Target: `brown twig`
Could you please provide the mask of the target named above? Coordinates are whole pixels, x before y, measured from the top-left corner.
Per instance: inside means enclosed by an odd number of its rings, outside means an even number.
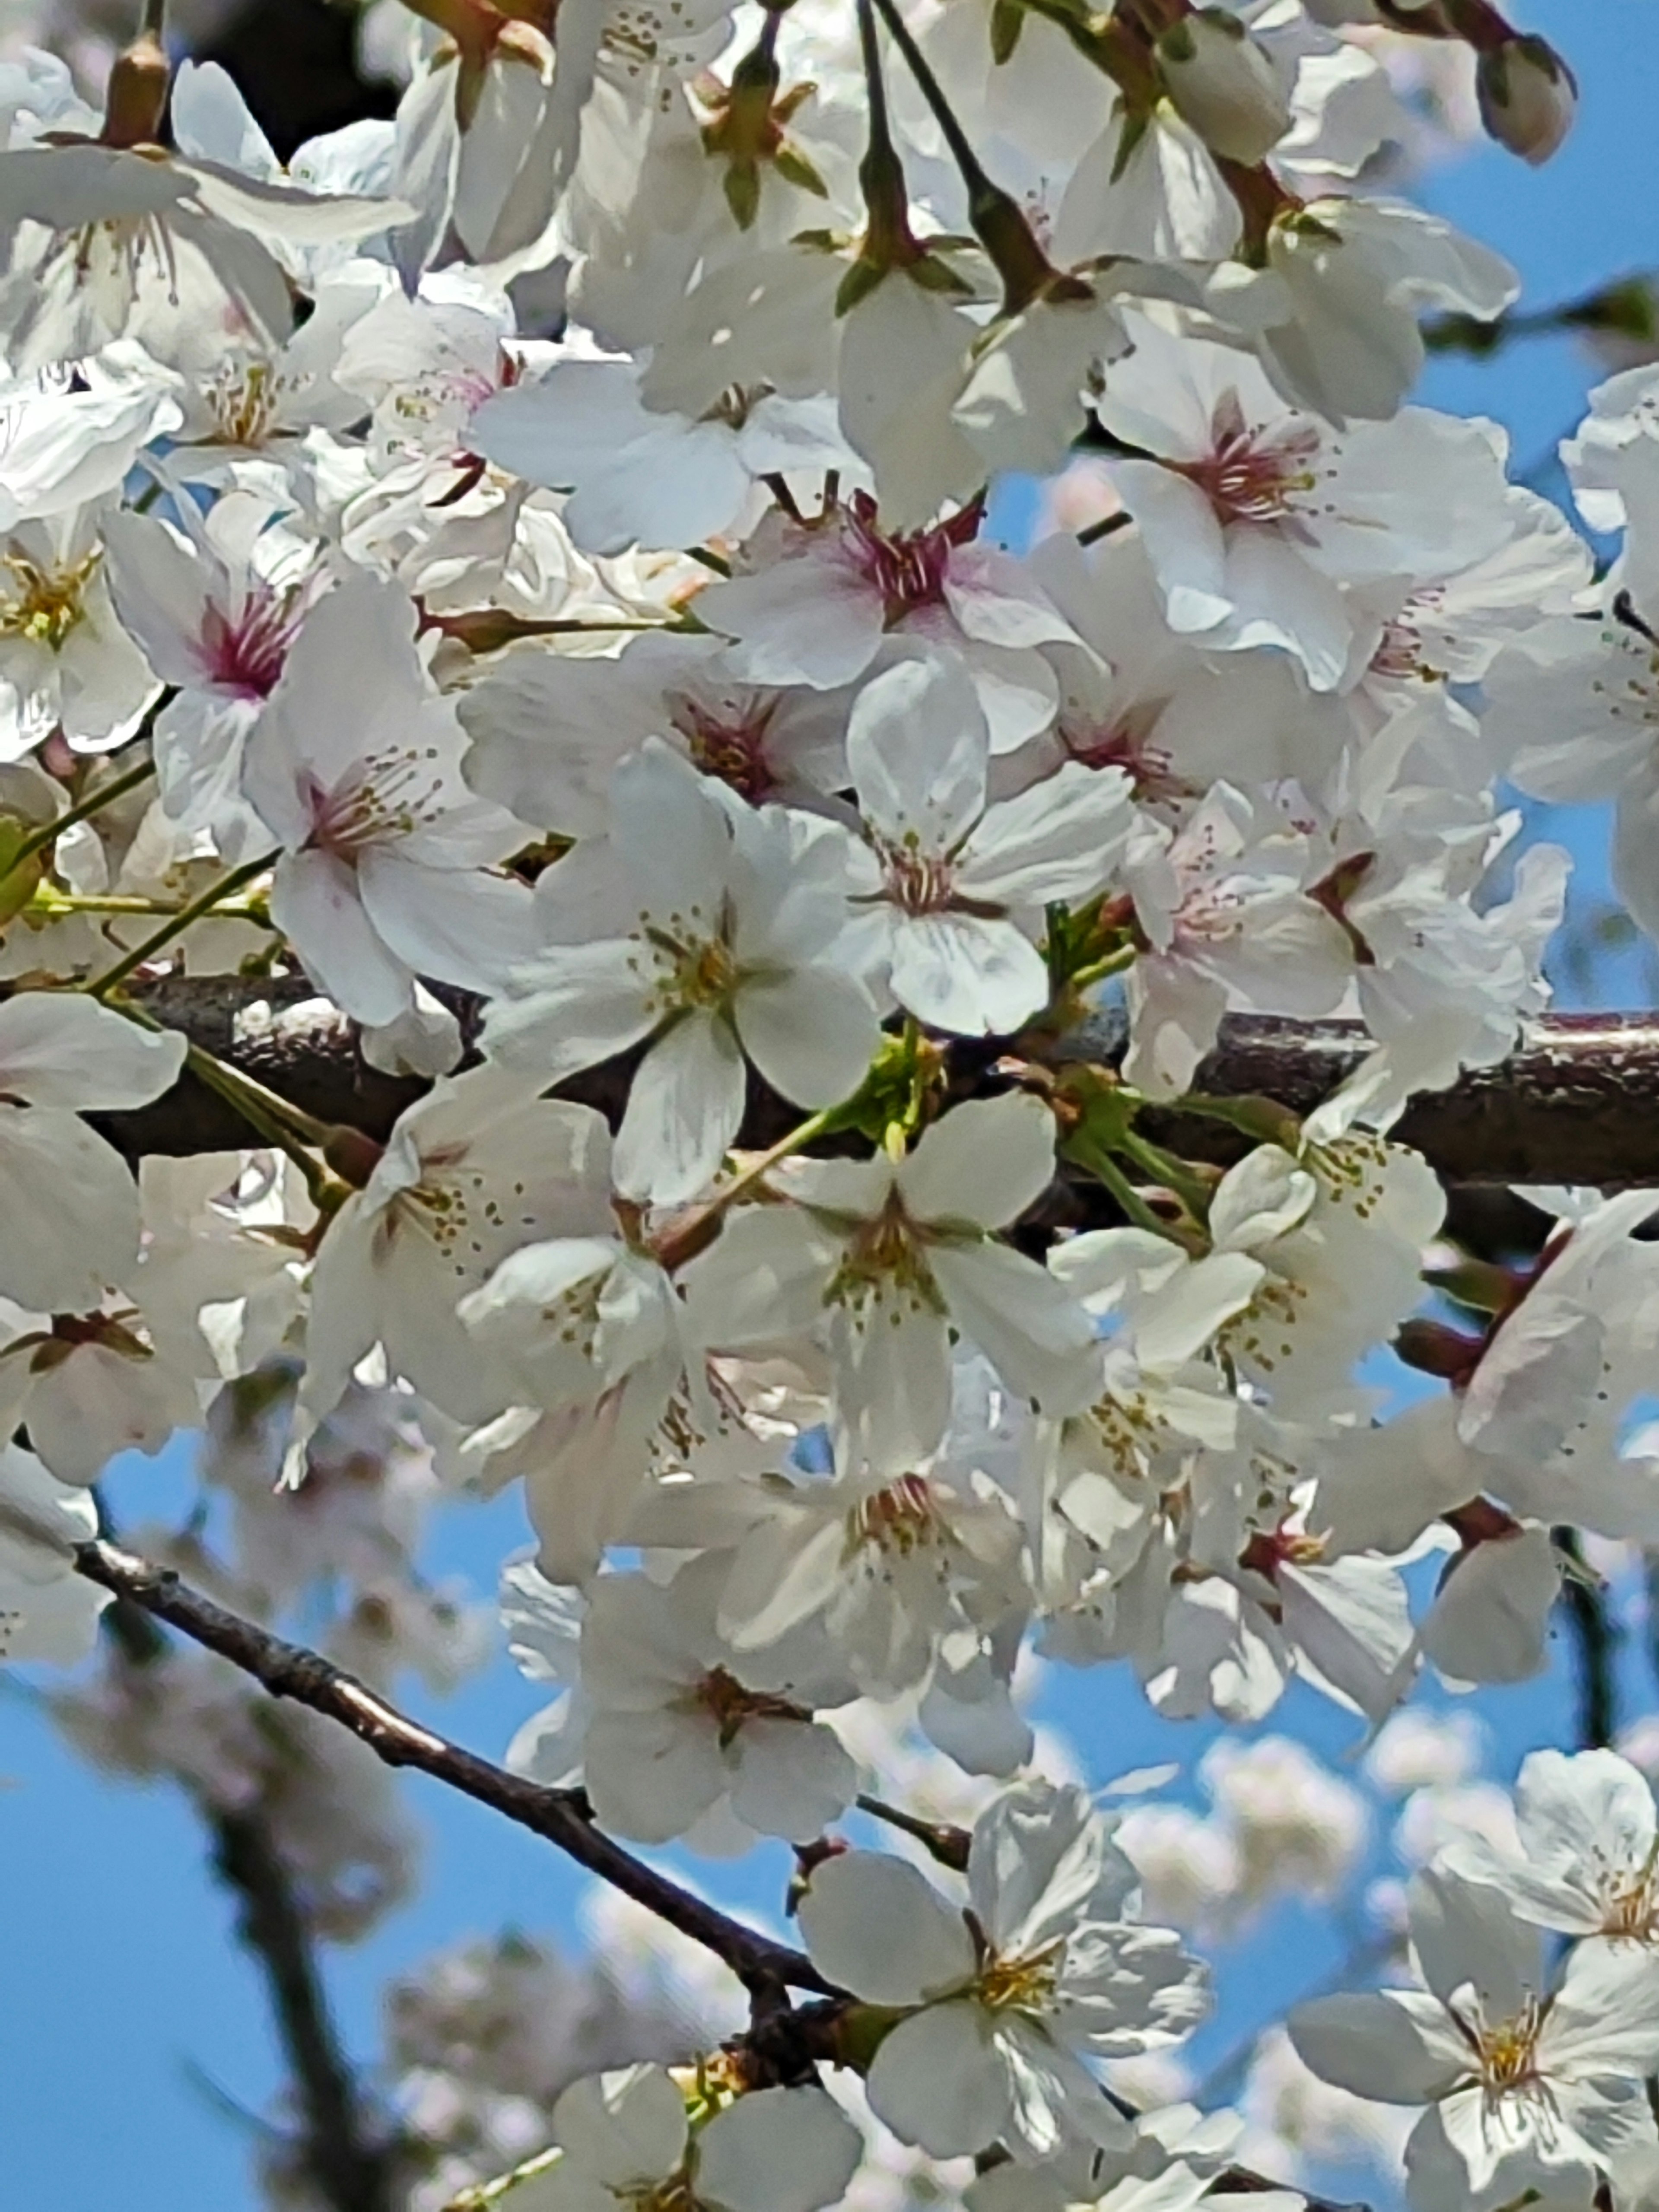
[[[423,1771],[547,1839],[586,1869],[724,1960],[753,1995],[776,1993],[791,1987],[838,1995],[804,1954],[748,1929],[634,1856],[595,1826],[583,1792],[542,1786],[501,1768],[414,1721],[355,1677],[310,1649],[292,1644],[221,1606],[167,1570],[106,1541],[94,1540],[74,1547],[77,1571],[244,1669],[275,1696],[289,1698],[346,1727],[388,1765]]]

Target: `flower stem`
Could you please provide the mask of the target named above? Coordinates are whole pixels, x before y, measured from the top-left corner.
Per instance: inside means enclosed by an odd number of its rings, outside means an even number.
[[[991,180],[894,0],[874,0],[874,5],[939,126],[966,187],[969,223],[1004,284],[1003,313],[1012,316],[1026,307],[1056,276],[1016,200]]]
[[[1174,1224],[1162,1218],[1150,1206],[1103,1146],[1075,1137],[1066,1147],[1068,1155],[1092,1173],[1115,1200],[1129,1223],[1188,1249],[1189,1241]]]
[[[155,773],[153,759],[147,758],[109,782],[97,786],[72,805],[22,840],[14,855],[8,873],[13,873],[36,854],[54,842],[64,830],[92,817],[140,786]]]
[[[117,895],[82,895],[60,891],[47,884],[38,889],[27,910],[51,916],[60,914],[106,914],[113,915],[178,916],[185,911],[185,902]],[[272,927],[262,904],[245,902],[235,906],[217,908],[222,918],[246,919],[265,927]]]
[[[100,1000],[234,890],[240,890],[269,870],[280,854],[274,850],[230,872],[169,917],[162,927],[99,976],[79,987],[91,995]]]
[[[1182,1201],[1196,1223],[1201,1224],[1206,1219],[1213,1187],[1192,1170],[1190,1165],[1131,1129],[1124,1133],[1120,1146],[1126,1158],[1155,1177]]]
[[[289,1158],[299,1170],[319,1214],[331,1215],[349,1194],[349,1187],[334,1176],[307,1146],[320,1147],[329,1134],[325,1126],[191,1042],[187,1048],[185,1065],[191,1073],[225,1100],[260,1138]]]

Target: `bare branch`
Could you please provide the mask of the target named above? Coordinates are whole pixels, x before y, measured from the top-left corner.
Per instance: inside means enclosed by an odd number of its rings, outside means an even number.
[[[415,1722],[355,1677],[313,1650],[289,1642],[226,1608],[165,1570],[106,1540],[93,1540],[75,1547],[77,1571],[237,1665],[276,1697],[290,1698],[349,1729],[387,1765],[423,1771],[546,1838],[583,1866],[723,1960],[753,1993],[774,1997],[790,1987],[838,1995],[804,1954],[756,1933],[654,1870],[597,1829],[582,1791],[545,1787],[511,1773]]]
[[[823,1978],[804,1954],[747,1929],[647,1867],[596,1830],[583,1792],[533,1784],[471,1753],[414,1721],[322,1655],[283,1639],[192,1589],[178,1576],[106,1540],[75,1547],[76,1569],[88,1579],[243,1668],[275,1696],[290,1698],[349,1729],[389,1765],[422,1771],[551,1841],[586,1868],[721,1958],[749,1988],[754,2003],[750,2027],[727,2047],[743,2057],[756,2085],[803,2080],[817,2063],[838,2063],[838,2026],[851,2000]],[[1282,2186],[1246,2168],[1231,2168],[1217,2185],[1218,2194],[1244,2198]],[[1308,2197],[1308,2212],[1366,2212],[1366,2208]],[[786,1995],[790,1988],[811,1990],[830,2001],[797,2006]],[[380,2212],[379,2200],[364,2199],[360,2212]],[[1126,2117],[1133,2108],[1111,2099]]]
[[[1659,1016],[1648,1013],[1561,1016],[1528,1025],[1521,1048],[1497,1066],[1465,1075],[1452,1089],[1414,1100],[1396,1132],[1453,1184],[1496,1184],[1540,1180],[1613,1188],[1659,1183]],[[425,1085],[383,1075],[362,1060],[356,1029],[304,979],[171,978],[136,995],[153,1015],[316,1117],[381,1137]],[[1267,1096],[1299,1114],[1312,1110],[1361,1060],[1370,1041],[1358,1023],[1233,1017],[1195,1079],[1194,1089],[1221,1097]],[[131,1157],[235,1149],[251,1140],[235,1110],[189,1075],[155,1103],[137,1112],[102,1117],[97,1124]],[[1147,1115],[1147,1133],[1188,1158],[1231,1163],[1249,1141],[1221,1124],[1190,1115]],[[565,1087],[617,1119],[626,1099],[629,1061],[614,1061]],[[1102,1020],[1065,1039],[1057,1054],[1110,1064],[1122,1054],[1121,1026]],[[798,1111],[756,1087],[744,1142],[761,1147],[793,1127]],[[963,1044],[952,1052],[970,1088],[999,1050]],[[457,1004],[465,1035],[476,1025],[476,1006]]]

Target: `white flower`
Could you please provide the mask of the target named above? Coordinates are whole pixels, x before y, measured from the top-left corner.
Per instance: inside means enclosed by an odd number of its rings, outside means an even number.
[[[286,659],[322,582],[312,545],[280,525],[271,500],[232,489],[201,518],[180,493],[175,505],[190,538],[159,518],[128,511],[111,515],[105,526],[105,549],[112,597],[128,631],[140,641],[155,674],[178,691],[155,720],[152,737],[162,803],[184,835],[209,830],[221,858],[234,862],[259,850],[260,825],[240,794],[244,740],[283,672]]]
[[[180,347],[193,350],[202,326],[254,331],[269,343],[281,340],[293,325],[293,299],[273,244],[360,240],[407,211],[396,202],[343,195],[316,195],[222,168],[217,163],[128,150],[66,135],[0,152],[0,313],[11,366],[20,371],[82,358],[124,337],[138,339],[156,360],[169,362]]]
[[[514,1399],[514,1382],[458,1318],[457,1304],[519,1246],[552,1237],[604,1234],[610,1227],[610,1143],[603,1119],[589,1108],[539,1098],[532,1087],[497,1069],[483,1068],[444,1081],[401,1116],[364,1188],[347,1200],[328,1227],[313,1273],[306,1399],[319,1414],[338,1400],[354,1365],[377,1341],[384,1345],[391,1368],[457,1419],[485,1420]]]
[[[1047,904],[1082,900],[1109,881],[1134,819],[1128,779],[1121,769],[1069,763],[1016,798],[989,805],[990,738],[973,684],[957,663],[927,654],[903,660],[868,681],[854,701],[848,736],[848,763],[864,819],[864,847],[848,842],[848,893],[858,913],[847,936],[848,956],[879,975],[898,1003],[931,1025],[967,1035],[1009,1033],[1047,1004],[1049,977],[1036,945]]]
[[[155,1101],[176,1081],[185,1060],[185,1041],[179,1034],[144,1030],[88,997],[25,991],[0,1005],[0,1293],[35,1311],[78,1313],[98,1304],[108,1284],[125,1282],[137,1264],[141,1220],[138,1188],[120,1155],[79,1118],[82,1112],[128,1110]]]
[[[688,1391],[683,1308],[670,1278],[655,1261],[615,1235],[589,1235],[528,1243],[508,1254],[485,1283],[460,1299],[458,1316],[522,1401],[544,1413],[533,1421],[518,1407],[467,1440],[462,1456],[489,1462],[486,1480],[493,1484],[521,1466],[526,1474],[526,1504],[540,1540],[540,1564],[555,1582],[582,1581],[593,1572],[606,1543],[620,1540],[671,1413]]]
[[[1020,1623],[1028,1602],[1021,1562],[1023,1532],[1007,1502],[988,1480],[966,1479],[944,1462],[877,1487],[847,1478],[785,1480],[773,1474],[722,1487],[716,1497],[707,1485],[680,1486],[658,1495],[655,1510],[634,1525],[635,1541],[666,1544],[671,1513],[688,1533],[711,1526],[710,1514],[736,1516],[742,1528],[720,1597],[719,1625],[738,1650],[762,1650],[805,1621],[819,1619],[866,1694],[890,1699],[927,1681],[944,1647],[976,1650],[989,1632]]]
[[[1267,371],[1285,397],[1336,423],[1352,416],[1383,422],[1395,416],[1426,358],[1419,316],[1426,305],[1491,321],[1512,303],[1520,288],[1515,270],[1501,257],[1465,237],[1443,219],[1397,200],[1358,197],[1315,198],[1277,217],[1268,228],[1266,268],[1248,271],[1240,263],[1225,264],[1212,283],[1206,304],[1218,320],[1237,327],[1254,341]]]
[[[88,1493],[58,1483],[33,1454],[10,1443],[0,1447],[0,1660],[71,1666],[88,1656],[94,1646],[99,1618],[112,1595],[73,1571],[71,1547],[97,1536],[99,1513]]]
[[[896,1859],[855,1850],[815,1869],[798,1913],[811,1957],[830,1978],[871,2004],[905,2014],[884,2038],[866,2076],[871,2107],[896,2135],[938,2156],[955,2156],[1002,2142],[1018,2159],[1042,2160],[1068,2145],[1112,2142],[1121,2126],[1085,2059],[1133,2053],[1172,2040],[1195,2022],[1204,2005],[1200,1973],[1170,1930],[1136,1925],[1121,1916],[1134,1876],[1082,1791],[1031,1783],[1000,1795],[975,1826],[966,1878],[972,1917],[946,1903],[916,1869]]]
[[[875,1007],[858,980],[827,957],[846,920],[837,844],[810,830],[798,837],[787,817],[755,812],[654,739],[617,770],[611,794],[615,836],[596,851],[580,849],[544,877],[536,903],[551,946],[514,970],[508,994],[490,1010],[484,1042],[493,1059],[558,1080],[648,1037],[655,1040],[634,1079],[617,1146],[617,1182],[628,1194],[667,1204],[694,1198],[711,1180],[738,1131],[745,1098],[745,1055],[783,1097],[812,1108],[834,1104],[856,1090],[880,1038]]]
[[[983,515],[977,504],[930,528],[900,533],[884,527],[868,495],[857,495],[808,529],[769,519],[749,549],[753,568],[701,593],[699,617],[735,641],[730,665],[743,680],[761,684],[803,683],[827,690],[854,682],[872,667],[889,634],[943,649],[963,662],[973,678],[995,751],[1006,751],[1042,732],[1052,717],[1057,696],[1054,677],[1036,648],[1074,635],[1027,573],[1007,555],[975,542]]]
[[[417,611],[398,587],[356,574],[316,603],[288,650],[282,672],[244,749],[244,795],[281,848],[270,897],[271,914],[314,977],[347,1012],[372,1025],[391,1024],[414,1009],[417,974],[477,990],[497,989],[509,965],[528,950],[530,896],[525,886],[487,872],[526,841],[513,817],[468,792],[459,774],[465,739],[449,703],[436,695],[414,644]]]
[[[770,801],[819,811],[848,782],[845,749],[847,694],[803,687],[755,687],[732,679],[719,639],[653,634],[632,639],[618,656],[599,659],[527,647],[480,665],[457,701],[457,712],[472,742],[463,769],[471,787],[526,821],[563,836],[596,836],[610,826],[610,791],[617,766],[654,735],[683,751],[699,771],[724,783],[753,806]]]
[[[662,2068],[645,2065],[581,2079],[563,2093],[554,2109],[552,2123],[562,2156],[544,2172],[514,2187],[507,2200],[514,2212],[623,2212],[647,2203],[679,2203],[690,2212],[815,2212],[841,2198],[863,2157],[863,2137],[823,2090],[812,2086],[751,2092],[722,2108],[692,2133],[683,2094]]]
[[[1218,781],[1173,836],[1150,823],[1131,844],[1122,872],[1146,944],[1127,976],[1132,1043],[1123,1067],[1127,1079],[1154,1097],[1173,1097],[1186,1091],[1229,1008],[1311,1015],[1334,1011],[1352,979],[1354,953],[1340,925],[1312,895],[1315,857],[1307,841],[1279,811]]]
[[[719,1813],[738,1823],[739,1849],[758,1833],[810,1842],[847,1808],[860,1786],[854,1761],[817,1711],[848,1702],[857,1691],[821,1629],[798,1632],[763,1650],[738,1653],[720,1633],[714,1619],[725,1562],[708,1556],[686,1565],[666,1586],[641,1574],[601,1575],[591,1586],[573,1667],[562,1645],[567,1632],[558,1593],[531,1569],[510,1573],[507,1615],[522,1665],[526,1649],[544,1674],[565,1666],[579,1686],[560,1703],[525,1725],[508,1753],[509,1765],[556,1784],[578,1770],[601,1825],[641,1842],[660,1844],[682,1836]],[[552,1638],[542,1626],[552,1605]]]
[[[1514,1917],[1499,1891],[1429,1873],[1412,1885],[1412,1930],[1415,1957],[1428,1987],[1317,1999],[1291,2014],[1289,2031],[1300,2057],[1325,2081],[1377,2102],[1426,2106],[1407,2148],[1407,2196],[1414,2212],[1496,2212],[1535,2193],[1545,2203],[1587,2204],[1604,2176],[1622,2203],[1623,2174],[1639,2175],[1659,2153],[1659,2140],[1641,2078],[1659,2061],[1659,1972],[1644,1948],[1584,1944],[1571,1954],[1558,1985],[1550,1987],[1538,1930]]]
[[[1115,369],[1098,409],[1109,429],[1146,457],[1113,462],[1112,478],[1137,520],[1164,594],[1171,627],[1224,650],[1275,644],[1300,659],[1316,690],[1342,684],[1359,635],[1368,659],[1376,632],[1365,629],[1366,614],[1340,587],[1409,575],[1432,560],[1441,574],[1494,552],[1512,530],[1500,457],[1480,426],[1413,409],[1386,422],[1334,430],[1315,415],[1285,405],[1256,363],[1232,349],[1175,335],[1143,317],[1134,324],[1135,350]]]
[[[637,543],[653,547],[694,544],[724,535],[744,519],[758,480],[786,471],[851,469],[854,459],[837,431],[832,399],[793,400],[767,392],[750,404],[740,393],[726,411],[696,419],[647,406],[640,397],[641,368],[625,361],[556,362],[539,377],[521,381],[488,400],[472,417],[467,431],[468,446],[486,459],[530,483],[574,492],[563,514],[575,544],[592,554],[616,554]]]
[[[718,1243],[687,1271],[694,1325],[707,1343],[726,1351],[811,1334],[825,1322],[835,1370],[838,1460],[851,1471],[866,1465],[880,1474],[910,1473],[933,1453],[945,1431],[951,1404],[950,1335],[953,1327],[980,1346],[1009,1388],[1060,1413],[1087,1401],[1096,1364],[1088,1316],[1047,1273],[994,1236],[1038,1198],[1054,1176],[1053,1117],[1035,1097],[1015,1094],[958,1107],[925,1133],[915,1151],[899,1160],[790,1162],[777,1179],[793,1203],[743,1210],[726,1223]]]
[[[1488,1883],[1501,1891],[1519,1919],[1576,1937],[1602,1937],[1651,1946],[1659,1936],[1659,1827],[1651,1787],[1637,1768],[1609,1749],[1592,1749],[1569,1755],[1551,1749],[1533,1753],[1523,1761],[1516,1786],[1516,1838],[1510,1850],[1477,1831],[1455,1839],[1442,1852],[1440,1863],[1464,1881]]]

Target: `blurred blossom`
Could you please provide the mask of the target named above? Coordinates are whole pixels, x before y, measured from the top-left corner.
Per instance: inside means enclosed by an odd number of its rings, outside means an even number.
[[[1362,1763],[1368,1779],[1387,1796],[1402,1797],[1419,1789],[1451,1787],[1468,1780],[1483,1762],[1486,1733],[1478,1717],[1464,1710],[1436,1712],[1428,1709],[1407,1708],[1395,1713],[1380,1731]]]

